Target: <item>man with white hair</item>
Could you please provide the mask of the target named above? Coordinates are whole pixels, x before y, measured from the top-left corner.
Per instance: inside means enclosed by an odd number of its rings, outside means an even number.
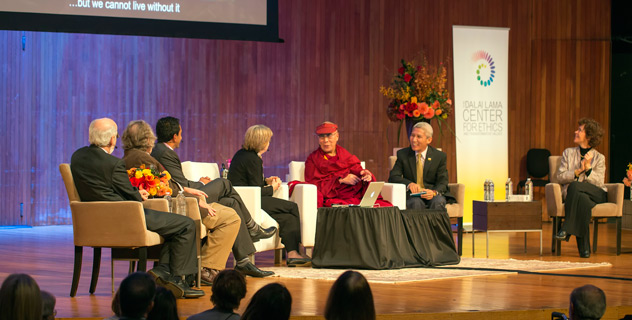
[[[137,201],[141,202],[147,200],[149,193],[145,190],[139,190],[131,185],[123,160],[111,155],[116,145],[118,135],[116,122],[107,118],[93,120],[89,128],[89,138],[90,146],[81,148],[74,152],[71,158],[71,172],[81,201]],[[144,209],[147,229],[156,232],[165,239],[159,265],[149,272],[155,275],[169,275],[158,277],[157,281],[172,291],[177,298],[194,298],[203,296],[204,292],[190,287],[185,280],[185,276],[196,273],[197,269],[196,263],[195,226],[193,220],[188,217],[148,209]]]
[[[404,148],[397,152],[397,160],[390,172],[389,182],[394,183],[404,183],[407,187],[407,209],[444,209],[447,202],[454,202],[455,198],[449,193],[448,186],[448,174],[446,166],[447,158],[445,153],[430,146],[432,140],[433,130],[431,125],[425,122],[420,122],[415,124],[410,136],[410,147]]]

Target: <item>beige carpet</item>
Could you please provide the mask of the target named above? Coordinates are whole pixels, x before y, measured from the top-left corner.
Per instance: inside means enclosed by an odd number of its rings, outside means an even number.
[[[452,278],[492,275],[507,274],[516,273],[518,270],[536,272],[546,272],[577,269],[584,268],[611,267],[612,265],[608,263],[588,263],[529,260],[501,259],[462,258],[461,263],[458,265],[434,268],[409,268],[393,270],[357,270],[365,276],[369,282],[380,283],[397,283]],[[340,269],[324,269],[302,268],[274,267],[263,269],[267,270],[274,271],[276,277],[287,278],[334,280],[341,274],[347,270]],[[459,270],[447,269],[451,267],[480,268],[487,268],[511,270],[517,271],[499,271]]]

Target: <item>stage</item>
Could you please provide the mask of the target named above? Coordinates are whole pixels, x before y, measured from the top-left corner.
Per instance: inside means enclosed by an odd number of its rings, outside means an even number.
[[[623,230],[621,255],[616,257],[615,224],[600,225],[598,252],[587,259],[579,259],[574,240],[562,243],[562,255],[558,257],[551,253],[551,223],[543,223],[543,256],[539,256],[539,234],[527,233],[527,253],[524,246],[524,233],[495,233],[490,235],[490,259],[505,259],[607,263],[612,266],[549,272],[554,274],[516,274],[477,276],[390,284],[386,283],[371,283],[378,319],[385,319],[550,319],[551,311],[567,312],[569,293],[576,287],[590,283],[603,289],[606,293],[608,309],[603,319],[619,319],[632,311],[632,230]],[[112,315],[111,308],[110,253],[106,248],[103,252],[99,282],[94,295],[88,293],[92,263],[92,248],[84,248],[83,269],[76,298],[69,297],[72,274],[73,248],[71,226],[47,226],[43,227],[0,227],[0,278],[4,279],[10,273],[28,273],[36,279],[42,289],[53,293],[57,298],[57,319],[101,319]],[[332,281],[285,278],[272,278],[258,279],[247,277],[248,292],[238,312],[242,313],[251,297],[260,287],[272,282],[283,282],[293,296],[292,319],[321,319]],[[178,301],[179,313],[182,319],[210,308],[210,287],[202,287],[208,295],[199,299]],[[256,255],[257,266],[264,268],[273,266],[273,252],[265,252]],[[115,287],[127,274],[128,264],[118,260],[115,264]],[[485,258],[485,233],[476,233],[476,258]],[[472,234],[464,234],[463,257],[472,257]]]

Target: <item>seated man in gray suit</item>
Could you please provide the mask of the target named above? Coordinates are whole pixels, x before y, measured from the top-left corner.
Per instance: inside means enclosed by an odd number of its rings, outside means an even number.
[[[420,122],[414,125],[410,138],[410,147],[404,148],[398,151],[396,163],[390,172],[389,182],[394,183],[401,183],[407,185],[407,202],[406,204],[408,209],[445,209],[446,202],[452,203],[456,199],[448,192],[448,173],[446,167],[447,157],[445,153],[434,148],[429,145],[432,141],[433,130],[431,125],[425,122]]]

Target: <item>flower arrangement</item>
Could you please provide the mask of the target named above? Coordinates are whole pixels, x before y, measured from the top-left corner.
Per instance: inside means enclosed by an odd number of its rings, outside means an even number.
[[[429,66],[425,57],[424,57],[421,64],[417,64],[414,60],[410,61],[401,60],[401,65],[391,82],[390,86],[387,87],[381,86],[380,91],[383,95],[391,100],[387,108],[387,115],[390,120],[395,122],[399,121],[401,126],[405,119],[420,121],[424,120],[429,122],[433,119],[436,119],[440,128],[442,124],[448,117],[452,110],[452,102],[446,89],[447,75],[446,67],[442,63],[437,67]]]
[[[168,182],[171,178],[170,174],[166,171],[160,172],[154,168],[147,169],[145,165],[142,165],[138,168],[132,168],[127,171],[131,184],[141,190],[146,190],[152,197],[156,196],[160,197],[165,196],[168,191],[171,195],[173,190],[169,187]]]
[[[629,163],[627,167],[626,176],[623,180],[623,182],[627,187],[631,187],[632,183],[632,163]],[[632,195],[632,189],[631,191],[631,197]]]

